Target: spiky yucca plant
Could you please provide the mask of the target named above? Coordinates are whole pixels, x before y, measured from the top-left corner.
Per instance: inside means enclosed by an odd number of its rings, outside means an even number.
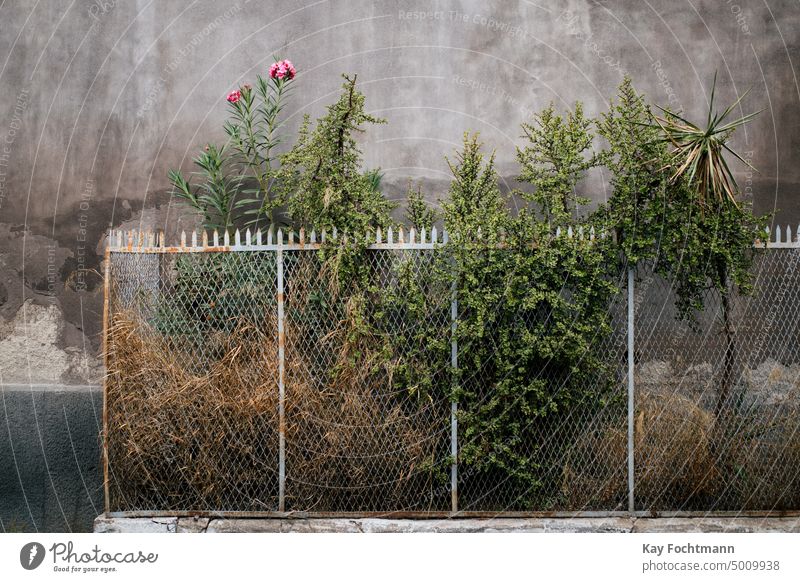
[[[758,115],[760,111],[754,112],[730,121],[731,114],[747,95],[749,90],[742,95],[721,113],[714,111],[715,100],[716,78],[715,74],[705,127],[698,126],[672,111],[659,107],[664,116],[652,115],[664,134],[664,139],[674,147],[671,166],[673,170],[672,179],[686,178],[689,184],[696,188],[701,209],[713,208],[717,205],[731,204],[737,206],[738,186],[725,157],[727,152],[755,171],[754,167],[728,145],[728,141],[732,133]]]

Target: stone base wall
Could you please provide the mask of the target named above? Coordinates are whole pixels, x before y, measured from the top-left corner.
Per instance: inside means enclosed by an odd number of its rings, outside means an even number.
[[[122,518],[99,516],[94,523],[94,533],[356,533],[548,533],[552,532],[593,533],[648,533],[713,532],[717,533],[800,532],[800,517],[783,518],[733,517],[669,518],[595,517],[563,518],[520,518],[411,520],[369,518],[361,519],[323,519],[319,518],[283,519],[268,518],[226,519],[163,517],[159,518]]]

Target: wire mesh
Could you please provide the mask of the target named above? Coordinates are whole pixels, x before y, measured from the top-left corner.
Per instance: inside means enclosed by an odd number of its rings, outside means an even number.
[[[458,343],[459,374],[454,374],[451,358],[453,293],[441,271],[451,267],[440,245],[375,244],[366,252],[367,292],[353,297],[332,277],[314,244],[260,245],[186,250],[112,248],[109,257],[106,404],[110,511],[270,512],[371,513],[450,511],[453,492],[460,511],[625,511],[628,506],[627,338],[630,330],[624,269],[613,282],[619,290],[608,306],[609,331],[598,331],[580,364],[593,369],[581,391],[591,396],[578,405],[530,419],[517,446],[537,479],[522,483],[509,472],[486,469],[451,456],[451,401],[459,386],[487,396],[497,380],[494,359],[470,360],[470,341]],[[692,323],[678,317],[672,284],[642,264],[636,271],[634,337],[635,403],[633,427],[635,510],[642,511],[786,510],[800,508],[800,366],[798,348],[800,297],[800,248],[773,248],[759,254],[754,267],[755,287],[750,296],[707,294],[705,308]],[[545,360],[527,364],[529,379],[554,396],[570,387],[570,374]],[[503,312],[519,339],[547,327],[549,314],[522,310]],[[480,440],[460,424],[456,440],[460,451]],[[505,349],[489,329],[480,340],[499,352]],[[450,472],[454,459],[459,469],[454,492]],[[459,402],[458,419],[465,407],[484,405]],[[466,317],[465,307],[458,305],[456,320]],[[505,310],[501,293],[494,309]]]
[[[432,340],[446,343],[449,329],[449,301],[431,281],[429,268],[435,251],[374,250],[367,255],[369,273],[374,286],[362,306],[352,298],[340,298],[317,253],[293,250],[286,253],[287,460],[286,493],[288,510],[337,512],[358,511],[424,511],[448,509],[449,489],[447,485],[449,406],[446,392],[449,359],[427,347]],[[422,300],[413,306],[399,299],[411,287],[420,291]],[[414,365],[433,375],[420,378]]]
[[[704,300],[706,308],[691,321],[681,318],[676,308],[672,282],[652,273],[652,265],[641,268],[637,284],[635,340],[636,349],[635,480],[637,510],[754,510],[767,511],[800,508],[800,456],[798,366],[798,302],[800,250],[779,248],[758,253],[754,267],[755,286],[751,295],[743,296],[732,292],[726,300],[718,291],[707,291]]]
[[[278,432],[277,399],[276,261],[274,252],[167,254],[111,253],[110,317],[107,344],[107,384],[109,480],[110,510],[130,510],[268,511],[277,509],[278,485]]]
[[[523,437],[519,442],[501,444],[515,447],[524,459],[525,479],[520,479],[504,467],[488,468],[479,464],[466,464],[459,459],[458,505],[462,511],[616,511],[625,509],[627,502],[626,457],[626,321],[625,280],[622,272],[614,282],[621,291],[610,300],[607,308],[610,331],[597,330],[577,362],[578,366],[594,368],[582,384],[576,386],[571,368],[556,358],[543,355],[515,363],[524,368],[527,382],[537,385],[550,409],[546,414],[530,414],[519,429]],[[458,345],[460,374],[458,381],[482,396],[469,407],[485,407],[497,383],[505,379],[497,369],[494,355],[475,363],[467,357],[472,347],[471,342],[462,342]],[[543,334],[566,338],[567,330],[557,330],[552,310],[516,308],[503,315],[503,328],[512,322],[513,335],[521,340]],[[479,341],[490,343],[490,354],[500,354],[507,338],[487,328]],[[482,442],[482,434],[471,434],[462,425],[458,439],[460,449]],[[581,315],[581,310],[575,307],[569,314],[570,328]],[[504,297],[501,293],[493,309],[497,311],[505,310]],[[520,393],[507,406],[526,406]],[[519,422],[504,417],[504,410],[497,410],[499,422]],[[567,295],[570,282],[565,279],[561,295]],[[458,317],[466,316],[462,308]]]

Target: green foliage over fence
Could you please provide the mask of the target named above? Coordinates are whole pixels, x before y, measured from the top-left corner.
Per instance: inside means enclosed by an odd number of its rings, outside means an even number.
[[[721,297],[724,317],[728,318],[727,299],[734,290],[746,294],[750,289],[753,246],[765,226],[745,202],[705,196],[694,176],[682,171],[681,147],[626,78],[609,110],[598,119],[587,118],[580,103],[562,114],[552,105],[523,123],[518,153],[520,190],[502,195],[492,153],[485,153],[477,135],[465,135],[462,147],[449,162],[453,178],[439,217],[426,203],[421,192],[410,189],[406,221],[420,229],[443,223],[450,242],[427,263],[423,285],[416,264],[400,262],[392,266],[393,284],[383,285],[367,255],[368,238],[399,224],[390,217],[394,206],[382,195],[379,170],[364,170],[357,136],[370,125],[386,121],[365,113],[365,99],[354,78],[346,77],[340,97],[314,125],[307,116],[292,147],[279,158],[273,154],[286,81],[259,81],[257,89],[243,88],[233,104],[234,119],[227,127],[231,141],[224,147],[209,146],[196,160],[207,180],[195,191],[191,181],[174,172],[170,175],[179,195],[201,212],[207,226],[226,230],[275,220],[280,206],[289,226],[340,231],[341,238],[321,244],[315,279],[322,282],[304,302],[305,320],[313,320],[312,311],[335,310],[335,325],[325,332],[340,339],[325,383],[342,387],[357,373],[362,380],[371,374],[389,383],[389,392],[458,403],[458,423],[464,437],[458,460],[471,480],[500,480],[521,509],[539,490],[556,491],[554,476],[539,453],[544,427],[615,405],[615,366],[599,351],[612,332],[610,305],[619,290],[619,273],[644,261],[653,261],[656,273],[674,282],[678,317],[690,320],[703,309],[709,292]],[[250,295],[265,292],[259,273],[228,272],[235,257],[220,256],[185,271],[178,259],[174,301],[157,316],[157,328],[164,334],[176,333],[169,325],[178,310],[196,321],[196,332],[231,331]],[[609,178],[609,199],[593,209],[579,191],[585,176],[598,168]],[[446,318],[418,316],[433,311],[446,314],[454,297],[458,304],[457,325],[449,338]],[[458,366],[442,372],[451,341],[458,344]],[[218,287],[224,284],[227,293],[211,308],[206,297],[222,297]],[[563,456],[576,444],[574,437],[561,442]],[[521,210],[512,212],[511,195],[525,202]],[[554,230],[580,232],[586,236],[554,236]],[[257,181],[257,188],[245,189],[246,178]],[[438,481],[443,467],[431,462]],[[723,373],[721,393],[731,388]],[[730,334],[727,355],[736,349]],[[719,139],[727,139],[735,126]]]

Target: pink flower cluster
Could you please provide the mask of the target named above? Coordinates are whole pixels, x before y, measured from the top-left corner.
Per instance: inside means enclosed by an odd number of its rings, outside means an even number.
[[[280,80],[290,80],[294,78],[296,74],[296,70],[293,64],[288,60],[282,60],[272,64],[269,69],[269,74],[270,78]],[[244,92],[246,97],[252,89],[251,84],[243,84],[240,88],[229,93],[226,98],[229,103],[234,104],[238,103],[242,98]]]
[[[269,76],[273,79],[283,79],[290,80],[294,78],[296,73],[296,70],[290,60],[282,60],[272,64],[269,70]]]

